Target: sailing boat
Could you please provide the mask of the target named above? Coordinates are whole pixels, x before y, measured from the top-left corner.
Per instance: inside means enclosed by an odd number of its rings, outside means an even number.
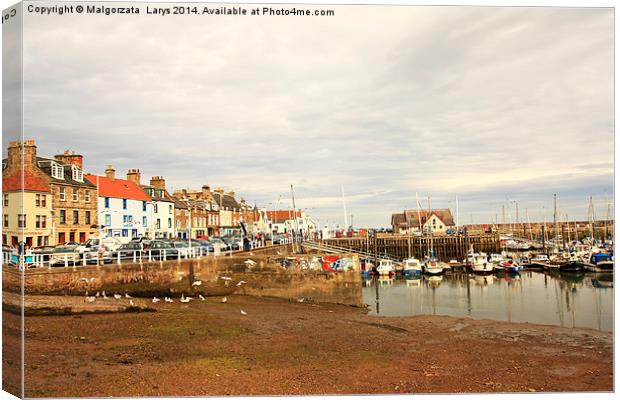
[[[438,275],[442,274],[444,270],[435,255],[433,247],[432,228],[429,228],[430,232],[430,249],[428,254],[424,261],[424,268],[423,266],[424,273],[431,275]],[[431,213],[430,202],[430,195],[429,197],[429,210],[427,216],[427,221],[428,221]],[[418,205],[419,208],[419,202]]]

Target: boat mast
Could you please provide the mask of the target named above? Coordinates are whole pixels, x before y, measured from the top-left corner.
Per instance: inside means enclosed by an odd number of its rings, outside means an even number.
[[[434,258],[433,245],[433,229],[431,225],[430,230],[430,248],[431,254]],[[428,212],[427,223],[430,219],[431,215],[431,209],[430,194],[428,197]]]
[[[342,200],[343,204],[344,220],[344,226],[345,232],[348,231],[348,225],[347,214],[345,198],[344,190],[344,186],[342,185],[341,184]]]
[[[557,243],[558,239],[558,235],[557,216],[557,196],[558,195],[554,194],[554,208],[553,219],[555,234],[553,246],[555,252],[557,251],[556,248]]]
[[[420,239],[419,244],[420,256],[422,255],[421,250],[422,252],[422,241],[423,233],[421,219],[420,205],[418,197],[418,193],[416,191],[416,201],[417,207],[418,221],[420,233]]]

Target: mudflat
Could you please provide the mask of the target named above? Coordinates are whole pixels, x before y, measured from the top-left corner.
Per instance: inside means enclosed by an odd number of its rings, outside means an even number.
[[[437,316],[393,317],[371,317],[361,308],[235,295],[222,304],[221,298],[194,299],[185,305],[178,302],[148,304],[157,312],[34,316],[25,317],[25,380],[27,397],[265,395],[505,392],[613,391],[613,333],[592,330]],[[3,311],[4,331],[19,323],[18,315]],[[16,336],[5,335],[5,346],[17,345]]]

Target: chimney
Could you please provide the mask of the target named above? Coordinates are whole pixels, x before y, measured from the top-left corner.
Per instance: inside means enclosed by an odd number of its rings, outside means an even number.
[[[23,154],[23,160],[24,166],[36,165],[36,146],[34,140],[28,140],[24,141],[10,141],[7,151],[8,159],[8,164],[21,169],[22,157]]]
[[[105,171],[105,173],[108,179],[109,179],[112,181],[114,181],[115,177],[115,170],[112,165],[108,165],[108,166]]]
[[[59,161],[64,163],[78,166],[79,168],[83,168],[83,156],[78,154],[75,154],[75,151],[65,150],[66,151],[62,154],[58,154],[54,156],[55,159]]]
[[[139,186],[140,186],[141,174],[139,169],[129,169],[126,175],[127,180]]]
[[[208,185],[203,185],[202,188],[202,192],[203,198],[208,198],[210,195],[210,186]]]
[[[156,177],[151,177],[150,182],[150,186],[151,186],[157,189],[165,190],[165,179],[161,176],[154,176]]]

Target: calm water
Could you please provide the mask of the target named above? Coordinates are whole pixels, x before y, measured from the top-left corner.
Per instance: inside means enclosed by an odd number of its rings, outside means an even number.
[[[527,271],[515,276],[507,275],[489,275],[485,276],[463,273],[452,273],[437,277],[423,276],[419,279],[409,280],[399,276],[395,278],[380,278],[376,287],[373,280],[364,281],[363,295],[371,315],[389,316],[442,315],[521,322],[527,322],[572,327],[586,327],[606,331],[613,331],[613,288],[599,286],[613,286],[613,274],[575,273],[555,273],[551,274]],[[379,299],[377,300],[377,286]]]

